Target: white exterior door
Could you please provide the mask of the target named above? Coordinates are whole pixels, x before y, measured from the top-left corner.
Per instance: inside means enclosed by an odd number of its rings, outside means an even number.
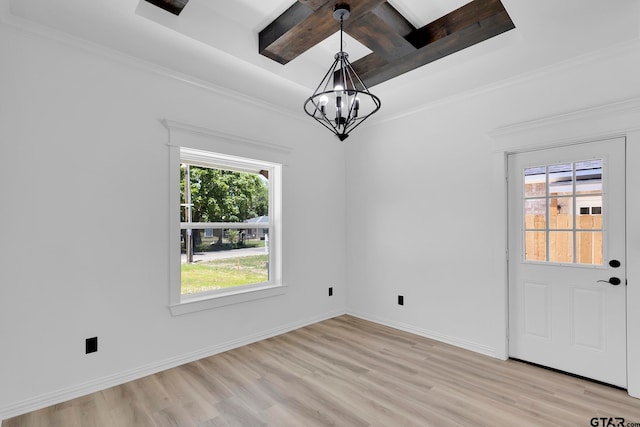
[[[510,155],[508,160],[509,182],[509,352],[512,357],[627,388],[626,355],[625,170],[625,139],[609,140]]]

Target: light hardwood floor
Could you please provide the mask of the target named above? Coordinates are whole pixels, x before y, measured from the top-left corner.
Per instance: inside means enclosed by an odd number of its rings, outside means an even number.
[[[625,423],[640,424],[640,400],[629,397],[624,391],[514,361],[502,361],[349,316],[332,319],[67,402],[4,421],[2,427],[29,426],[243,426],[425,426],[590,426],[592,417],[625,417]]]

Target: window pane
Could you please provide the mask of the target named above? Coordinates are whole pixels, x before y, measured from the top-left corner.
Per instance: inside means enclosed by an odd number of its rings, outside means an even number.
[[[546,233],[538,231],[525,231],[525,261],[546,261]]]
[[[549,166],[549,196],[558,195],[569,195],[573,194],[573,175],[572,164],[562,164],[558,165]]]
[[[598,160],[585,161],[576,163],[576,194],[597,194],[602,193],[602,160],[598,159]]]
[[[578,205],[589,205],[580,208],[580,212],[585,212],[588,214],[582,214],[576,217],[576,229],[602,229],[602,213],[601,208],[602,200],[602,196],[589,196],[575,199]]]
[[[565,232],[563,231],[559,232],[549,231],[549,261],[554,262],[573,263],[573,231]]]
[[[564,197],[562,198],[549,198],[549,217],[550,215],[549,226],[550,229],[573,229],[573,199],[570,197]]]
[[[546,225],[546,199],[529,199],[524,201],[525,209],[525,229],[545,229]]]
[[[524,170],[524,184],[525,192],[524,190],[525,197],[529,197],[546,196],[546,167],[535,167],[533,168],[528,168]]]
[[[231,287],[259,283],[268,282],[268,247],[265,245],[267,238],[262,229],[257,230],[223,229],[196,229],[192,230],[182,230],[181,243],[181,294],[190,294]],[[193,249],[188,251],[190,241]]]
[[[576,253],[577,263],[583,264],[602,265],[603,263],[603,250],[602,239],[603,235],[601,231],[596,232],[576,232],[576,242],[577,248]]]

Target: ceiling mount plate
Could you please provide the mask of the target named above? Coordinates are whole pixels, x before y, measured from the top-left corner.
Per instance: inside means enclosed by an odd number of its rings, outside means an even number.
[[[335,4],[334,9],[333,16],[337,21],[346,20],[349,18],[350,14],[350,6],[347,4]]]

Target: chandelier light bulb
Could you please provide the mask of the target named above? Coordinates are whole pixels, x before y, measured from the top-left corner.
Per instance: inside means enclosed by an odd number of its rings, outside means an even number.
[[[324,95],[320,97],[319,102],[320,110],[322,114],[322,115],[326,115],[326,107],[328,103],[329,99],[326,95]]]

